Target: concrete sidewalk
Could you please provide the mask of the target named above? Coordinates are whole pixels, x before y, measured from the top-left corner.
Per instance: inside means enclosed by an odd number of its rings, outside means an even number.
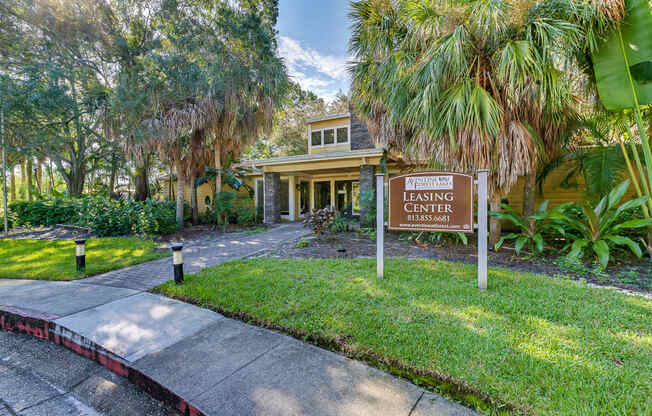
[[[132,382],[155,398],[172,406],[187,415],[389,415],[412,416],[439,415],[475,415],[472,411],[364,364],[275,332],[230,319],[212,311],[143,291],[156,285],[164,277],[157,274],[161,262],[170,271],[171,259],[164,259],[153,268],[138,268],[138,284],[128,285],[131,271],[110,277],[105,275],[73,282],[54,282],[0,279],[0,329],[23,332],[60,345],[99,363]],[[245,238],[242,247],[217,259],[209,256],[215,247],[200,248],[186,256],[190,261],[212,263],[243,256],[271,246],[284,236],[295,236],[299,231],[295,226],[254,238],[262,244],[246,245],[253,240]]]
[[[366,365],[275,332],[230,319],[208,310],[153,294],[126,289],[72,282],[47,282],[0,280],[0,324],[6,329],[35,328],[34,318],[47,323],[47,334],[40,332],[41,336],[81,353],[125,374],[131,380],[152,380],[171,393],[170,397],[157,397],[191,414],[222,415],[470,415],[475,414],[465,408]],[[20,317],[26,320],[21,327]]]

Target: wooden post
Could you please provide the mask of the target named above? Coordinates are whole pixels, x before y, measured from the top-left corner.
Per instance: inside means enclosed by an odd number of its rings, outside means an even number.
[[[377,273],[377,277],[381,279],[384,278],[384,173],[376,173],[376,185],[377,207]]]
[[[297,221],[296,208],[296,176],[290,175],[288,179],[288,184],[289,190],[288,194],[289,218],[290,221]]]
[[[488,200],[488,170],[478,170],[477,175],[478,197],[478,288],[482,290],[487,290],[487,259],[488,253],[487,249],[488,239],[488,214],[487,210]]]

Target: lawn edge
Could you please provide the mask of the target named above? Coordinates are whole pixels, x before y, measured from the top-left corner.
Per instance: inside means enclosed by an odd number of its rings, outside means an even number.
[[[229,318],[239,320],[255,326],[280,332],[298,340],[341,354],[348,358],[363,362],[373,367],[397,377],[407,380],[415,385],[437,394],[444,395],[465,406],[484,414],[499,414],[507,410],[510,414],[527,416],[535,414],[532,411],[488,394],[474,387],[463,381],[455,379],[447,374],[425,370],[406,364],[399,360],[380,355],[370,350],[353,350],[344,337],[323,335],[285,326],[263,319],[242,311],[231,311],[215,305],[205,303],[200,300],[183,296],[170,294],[157,287],[149,290],[150,292],[216,312]],[[479,403],[487,406],[482,407]]]
[[[0,275],[0,279],[23,280],[41,281],[56,282],[71,282],[83,280],[91,277],[96,276],[107,273],[125,269],[146,263],[160,260],[166,258],[171,257],[173,254],[165,252],[166,253],[161,252],[163,255],[159,257],[132,264],[125,266],[83,275],[84,276],[77,277],[60,279],[56,279],[44,277],[43,278],[37,277],[31,277],[17,276],[9,277]]]

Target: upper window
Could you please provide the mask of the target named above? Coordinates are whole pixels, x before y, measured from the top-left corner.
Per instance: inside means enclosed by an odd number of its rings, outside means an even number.
[[[312,146],[321,146],[322,144],[322,135],[321,131],[313,131],[311,137],[311,142]]]
[[[327,130],[323,130],[323,144],[326,145],[334,144],[335,142],[335,130],[333,129],[325,129]]]
[[[337,143],[340,144],[344,143],[348,143],[348,127],[342,127],[337,129]]]
[[[349,142],[349,127],[339,127],[335,128],[331,128],[311,131],[311,146],[315,147],[345,144]]]

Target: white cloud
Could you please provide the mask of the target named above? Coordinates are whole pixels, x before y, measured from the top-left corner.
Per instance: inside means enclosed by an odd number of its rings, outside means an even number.
[[[279,36],[279,52],[286,62],[290,76],[305,89],[310,90],[329,101],[333,100],[339,89],[348,89],[349,77],[347,66],[348,57],[343,56],[325,55],[314,49],[304,46],[297,40],[284,36]]]

